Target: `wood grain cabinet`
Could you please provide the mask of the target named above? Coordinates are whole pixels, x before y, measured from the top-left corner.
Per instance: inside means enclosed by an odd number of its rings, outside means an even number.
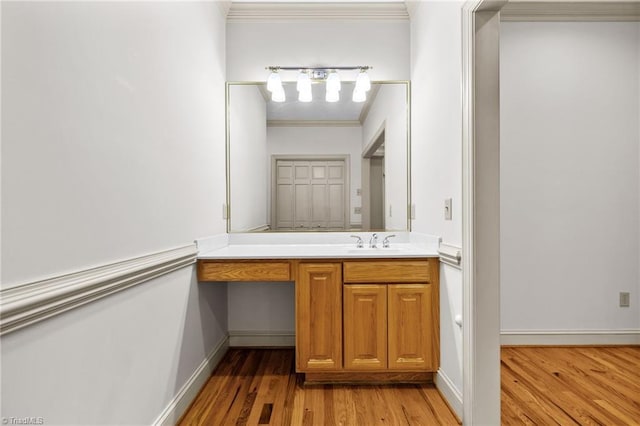
[[[381,370],[387,368],[387,285],[344,285],[343,313],[344,331],[344,364],[346,370]]]
[[[439,266],[436,259],[429,260],[344,262],[344,302],[343,306],[345,370],[388,371],[437,371],[439,362],[438,273]]]
[[[336,371],[342,369],[342,263],[299,263],[296,284],[296,366],[298,371]]]

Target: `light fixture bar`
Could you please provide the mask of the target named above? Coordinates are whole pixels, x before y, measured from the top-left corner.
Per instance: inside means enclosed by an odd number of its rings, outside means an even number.
[[[315,71],[340,70],[361,70],[365,71],[373,68],[370,66],[321,66],[317,67],[297,66],[269,66],[264,69],[272,71],[282,70],[285,71],[298,71],[302,70]]]

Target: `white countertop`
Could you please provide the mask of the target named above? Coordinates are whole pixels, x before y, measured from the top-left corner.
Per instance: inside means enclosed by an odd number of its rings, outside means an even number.
[[[198,259],[300,259],[323,258],[417,258],[438,257],[438,245],[439,239],[429,236],[411,236],[406,232],[397,234],[391,240],[389,248],[382,248],[382,242],[384,237],[392,233],[379,233],[377,249],[367,247],[372,233],[356,233],[364,240],[364,248],[357,248],[355,239],[350,238],[350,233],[306,233],[302,234],[286,233],[238,234],[224,234],[197,241],[199,249]]]

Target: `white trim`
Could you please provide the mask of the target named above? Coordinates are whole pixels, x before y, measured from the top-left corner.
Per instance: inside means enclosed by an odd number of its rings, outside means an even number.
[[[361,122],[357,120],[267,120],[267,127],[361,127]]]
[[[501,331],[501,345],[635,345],[640,344],[640,329],[615,329],[613,330],[505,330]]]
[[[501,21],[561,21],[570,22],[574,21],[587,22],[604,21],[608,22],[625,21],[640,21],[640,2],[577,2],[560,1],[556,2],[527,1],[523,2],[515,2],[511,1],[501,11]]]
[[[227,23],[264,22],[272,23],[277,22],[324,21],[360,21],[364,20],[383,21],[409,21],[409,15],[404,2],[388,2],[328,3],[317,2],[313,3],[280,3],[276,2],[260,3],[243,3],[233,2],[227,14]]]
[[[499,63],[499,11],[507,0],[468,0],[462,7],[462,140],[463,167],[462,218],[463,294],[463,423],[468,424],[500,424],[499,281],[499,169],[494,166],[499,160],[495,149],[499,144],[499,80],[497,74]]]
[[[229,345],[232,347],[295,347],[295,332],[291,331],[237,330],[229,330]]]
[[[462,268],[461,264],[462,260],[462,248],[460,247],[444,243],[441,242],[438,251],[440,258],[441,263],[448,265],[461,270]]]
[[[98,267],[4,289],[0,293],[0,336],[102,298],[192,264],[196,261],[197,251],[195,243],[184,246]]]
[[[461,417],[462,423],[472,424],[473,414],[474,388],[474,339],[473,301],[472,286],[474,280],[473,267],[475,261],[472,250],[475,245],[473,219],[474,156],[473,129],[474,104],[473,79],[474,12],[482,0],[467,0],[462,9],[462,145],[462,254],[466,263],[462,265],[463,285],[463,367],[463,413]]]
[[[214,370],[228,350],[229,346],[229,337],[225,336],[221,342],[217,345],[203,361],[181,388],[158,417],[152,424],[160,426],[177,424],[180,418],[188,408],[212,374]]]
[[[450,407],[459,419],[462,419],[463,408],[462,393],[456,387],[450,379],[442,369],[439,369],[434,379],[435,384],[442,395],[447,401]]]

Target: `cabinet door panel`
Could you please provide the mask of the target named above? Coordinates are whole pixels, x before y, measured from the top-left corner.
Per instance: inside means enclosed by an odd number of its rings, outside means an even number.
[[[381,370],[387,368],[387,289],[385,285],[344,285],[344,346],[345,368],[353,370]]]
[[[388,295],[389,299],[388,314],[389,322],[388,326],[389,344],[389,369],[420,370],[433,370],[432,343],[432,288],[430,284],[394,284],[388,286]]]
[[[342,276],[340,263],[300,263],[298,271],[298,279],[296,283],[296,363],[298,371],[315,371],[322,370],[333,371],[342,369]]]

